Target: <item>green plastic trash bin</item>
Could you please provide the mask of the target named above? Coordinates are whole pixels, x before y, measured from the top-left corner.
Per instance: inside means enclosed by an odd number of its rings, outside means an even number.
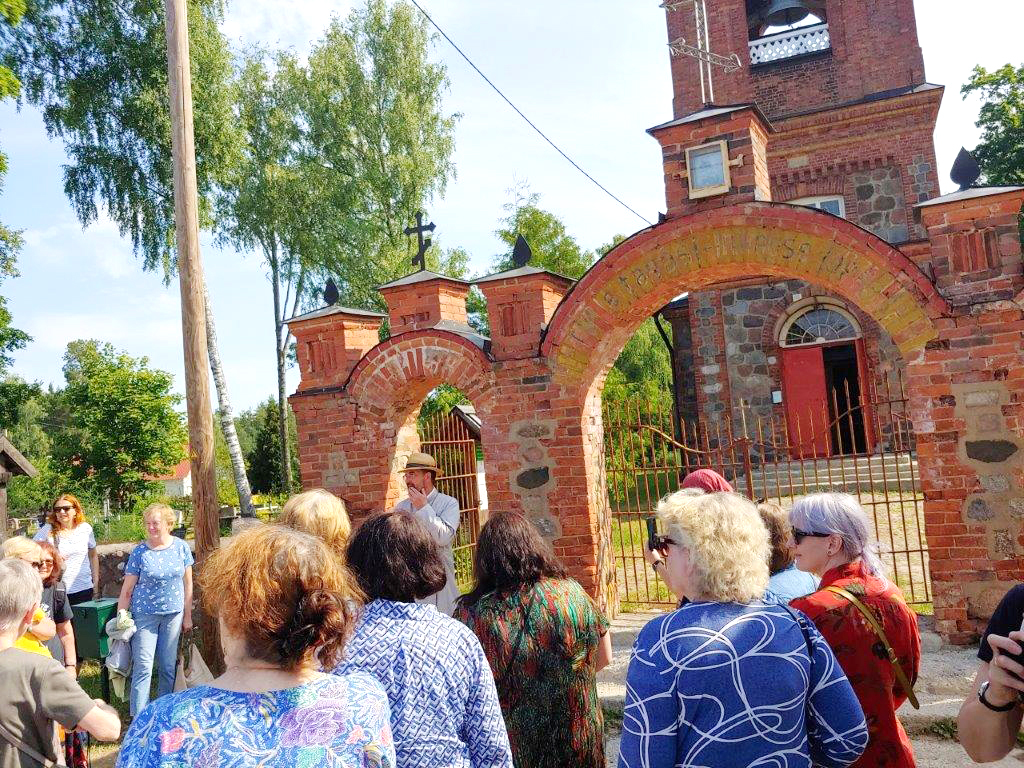
[[[105,630],[105,625],[116,613],[118,600],[114,598],[101,598],[101,599],[79,603],[73,607],[74,616],[72,621],[79,660],[90,659],[104,660],[108,652],[108,640]]]

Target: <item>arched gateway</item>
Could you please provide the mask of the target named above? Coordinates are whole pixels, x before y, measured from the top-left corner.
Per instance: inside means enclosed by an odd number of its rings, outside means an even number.
[[[467,282],[421,270],[383,286],[391,338],[378,341],[383,315],[335,306],[292,319],[302,380],[291,400],[298,423],[303,486],[325,486],[342,496],[357,519],[393,501],[398,489],[392,474],[417,441],[412,425],[422,397],[439,383],[453,383],[471,396],[479,419],[490,511],[522,510],[541,530],[581,583],[613,611],[617,603],[600,395],[607,372],[626,341],[644,320],[686,291],[698,300],[688,310],[695,341],[689,369],[700,377],[704,413],[730,412],[751,378],[771,379],[746,357],[734,366],[724,324],[726,300],[744,300],[745,311],[733,313],[736,354],[766,338],[779,347],[791,383],[801,361],[810,360],[819,337],[794,337],[792,350],[768,320],[794,318],[807,295],[853,324],[835,337],[856,350],[837,362],[859,386],[871,387],[857,344],[866,335],[885,364],[905,369],[913,442],[923,504],[937,630],[951,640],[969,642],[1008,586],[1024,578],[1024,311],[1024,271],[1018,227],[1024,188],[974,188],[939,197],[932,135],[943,89],[927,83],[912,23],[831,37],[830,29],[857,29],[855,4],[836,4],[817,26],[767,37],[743,0],[721,0],[711,35],[740,51],[738,68],[714,76],[719,104],[708,104],[695,59],[673,58],[675,119],[649,130],[662,147],[667,206],[664,221],[631,237],[604,256],[577,283],[528,265],[474,281],[486,298],[491,338],[481,338],[467,324]],[[686,4],[665,4],[671,39],[697,39]],[[883,0],[894,17],[913,20],[912,0]],[[863,69],[882,50],[900,66]],[[849,427],[866,445],[870,431]],[[697,330],[709,332],[697,346]],[[764,407],[778,403],[772,391]]]

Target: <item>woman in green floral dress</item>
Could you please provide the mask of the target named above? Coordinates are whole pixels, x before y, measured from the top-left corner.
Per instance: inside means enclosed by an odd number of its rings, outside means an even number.
[[[454,616],[469,626],[479,638],[493,671],[516,768],[603,768],[604,764],[603,721],[596,686],[596,673],[611,661],[611,643],[607,620],[579,584],[567,577],[566,571],[524,515],[512,512],[494,515],[481,530],[475,560],[475,588],[460,599]]]

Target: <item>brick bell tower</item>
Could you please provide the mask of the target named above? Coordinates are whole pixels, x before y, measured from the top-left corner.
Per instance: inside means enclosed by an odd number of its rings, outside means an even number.
[[[894,244],[924,240],[927,232],[913,217],[913,206],[939,195],[933,136],[943,88],[926,82],[912,0],[874,0],[870,3],[847,0],[705,0],[696,14],[694,0],[665,0],[674,89],[674,120],[660,129],[707,114],[709,109],[752,105],[767,122],[766,158],[771,200],[811,205],[844,217]],[[688,169],[678,163],[688,148],[679,144],[679,131],[652,130],[665,149],[668,211],[688,200]],[[680,49],[703,40],[713,54],[734,58],[735,68],[712,67],[710,83],[706,83],[697,58],[680,54]],[[698,30],[699,10],[704,10],[704,30]],[[703,143],[713,134],[704,129]]]

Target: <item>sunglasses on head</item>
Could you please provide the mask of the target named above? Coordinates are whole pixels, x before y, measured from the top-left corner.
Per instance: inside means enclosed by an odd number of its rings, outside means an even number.
[[[820,538],[827,538],[833,534],[827,533],[805,531],[792,527],[791,532],[792,536],[796,544],[800,544],[805,537]]]

